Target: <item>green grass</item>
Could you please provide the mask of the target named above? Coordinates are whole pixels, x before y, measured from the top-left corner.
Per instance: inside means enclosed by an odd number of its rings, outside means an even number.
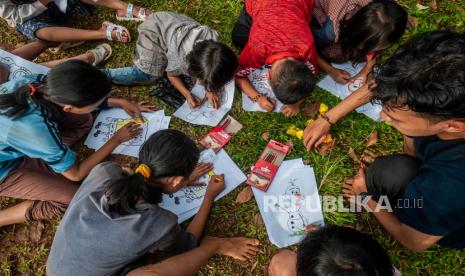
[[[389,153],[400,152],[402,148],[401,135],[394,129],[383,123],[376,123],[362,115],[353,113],[334,126],[332,132],[337,141],[336,147],[329,155],[324,157],[315,152],[307,152],[300,141],[285,134],[288,125],[294,124],[303,127],[307,118],[300,116],[288,120],[279,114],[247,113],[241,109],[240,94],[236,92],[236,99],[231,114],[246,126],[227,146],[226,150],[246,173],[267,143],[262,137],[262,132],[269,132],[270,138],[282,141],[293,141],[294,149],[288,158],[301,157],[314,167],[322,195],[340,195],[343,178],[354,175],[355,165],[346,153],[351,146],[359,156],[364,149],[364,142],[373,130],[378,133],[379,141],[372,149],[378,153]],[[271,257],[277,250],[268,240],[264,225],[258,224],[252,219],[259,211],[254,200],[241,204],[237,204],[233,201],[245,184],[218,202],[213,209],[206,231],[207,235],[222,236],[246,236],[260,239],[262,245],[259,254],[249,262],[243,263],[219,256],[213,257],[206,266],[202,268],[200,275],[265,275]],[[383,230],[370,214],[325,213],[326,223],[351,226],[371,234],[388,250],[394,264],[406,275],[465,275],[465,252],[434,247],[423,253],[411,253],[404,249]],[[38,245],[16,237],[27,229],[28,225],[11,226],[0,230],[0,270],[2,275],[15,275],[19,274],[44,275],[46,258],[57,222],[46,225],[45,234]],[[202,23],[213,27],[219,31],[222,40],[230,45],[230,33],[235,20],[241,8],[241,0],[184,0],[160,1],[138,0],[133,3],[157,10],[169,10],[187,14]],[[423,32],[438,29],[446,29],[464,32],[465,6],[463,0],[439,1],[439,10],[416,11],[414,0],[400,0],[399,2],[412,14],[418,18],[419,27],[408,31],[401,41]],[[114,54],[106,66],[110,68],[131,64],[134,43],[128,44],[112,43]],[[113,93],[119,96],[153,100],[145,95],[154,87],[147,86],[138,88],[115,87]],[[171,128],[181,129],[197,140],[208,131],[209,127],[195,127],[173,117]],[[104,19],[114,21],[113,12],[99,8],[91,21],[77,22],[77,25],[97,28]],[[308,101],[318,100],[332,107],[340,101],[325,91],[317,89]],[[1,42],[20,43],[22,38],[1,22],[0,29]],[[98,42],[86,44],[79,48],[58,56],[42,55],[38,61],[78,54],[95,46]],[[0,209],[10,205],[15,201],[3,199],[0,203]],[[137,23],[128,23],[135,41]],[[91,152],[83,148],[77,148],[78,153],[83,157]],[[169,113],[174,111],[155,102]],[[8,244],[3,241],[17,241]]]

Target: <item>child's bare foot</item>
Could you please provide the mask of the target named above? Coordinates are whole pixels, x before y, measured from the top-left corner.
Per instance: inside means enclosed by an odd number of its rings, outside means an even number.
[[[221,238],[220,246],[217,253],[222,255],[229,256],[242,261],[245,261],[255,256],[259,249],[259,241],[255,239],[246,238],[240,237],[233,238]]]

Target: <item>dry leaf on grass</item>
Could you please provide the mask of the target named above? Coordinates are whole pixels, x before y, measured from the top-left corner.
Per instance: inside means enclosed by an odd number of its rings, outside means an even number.
[[[431,4],[430,5],[432,10],[437,10],[438,8],[438,4],[436,0],[431,0]]]
[[[365,144],[366,148],[368,148],[374,145],[378,142],[378,139],[377,132],[372,132],[370,136]]]
[[[264,223],[263,219],[260,213],[258,211],[253,217],[253,219],[252,219],[255,224],[259,225],[263,225]]]
[[[294,143],[292,141],[288,141],[285,143],[288,147],[289,145],[290,151],[293,149]]]
[[[269,136],[270,136],[269,132],[266,132],[262,133],[262,138],[267,141],[269,140]]]
[[[319,111],[320,107],[320,102],[318,101],[314,101],[316,102],[313,102],[308,105],[303,109],[303,113],[305,116],[312,117],[312,118],[316,116]]]
[[[320,155],[324,156],[328,155],[335,146],[335,139],[333,139],[331,143],[323,143],[319,146],[318,150],[319,150]]]
[[[236,203],[243,203],[247,202],[251,200],[253,196],[253,192],[250,186],[247,186],[237,195],[236,199]]]
[[[33,221],[30,226],[28,232],[29,236],[29,240],[34,243],[37,244],[39,243],[42,237],[45,227],[44,223],[41,221]]]
[[[348,151],[348,154],[351,159],[356,163],[360,163],[360,159],[359,158],[352,147],[350,147]]]
[[[221,21],[219,20],[213,19],[211,20],[214,27],[218,27],[220,25]]]
[[[416,17],[409,15],[408,16],[408,21],[407,28],[410,29],[418,28],[419,25],[418,20]]]

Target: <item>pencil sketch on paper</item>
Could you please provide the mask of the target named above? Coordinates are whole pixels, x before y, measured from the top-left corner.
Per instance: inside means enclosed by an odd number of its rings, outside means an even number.
[[[264,66],[249,74],[248,78],[250,82],[259,93],[267,97],[271,100],[276,102],[274,111],[279,112],[283,105],[277,98],[271,88],[269,81],[269,74],[270,66]],[[259,111],[264,112],[265,110],[260,107],[257,102],[253,102],[243,91],[242,96],[242,102],[243,100],[242,106],[245,111]]]
[[[205,119],[209,119],[213,117],[214,117],[216,111],[217,111],[213,106],[211,102],[207,100],[207,103],[203,104],[206,106],[203,108],[195,108],[191,109],[191,112],[186,115],[186,119],[190,121],[194,121],[202,117]],[[225,105],[228,101],[228,93],[223,92],[221,93],[220,106],[221,106]]]
[[[298,180],[295,178],[289,180],[289,185],[286,189],[284,195],[284,201],[282,205],[276,203],[274,206],[288,214],[287,221],[287,228],[292,235],[299,235],[303,231],[305,231],[305,229],[308,224],[306,219],[301,210],[304,205],[305,207],[305,200],[301,193],[300,187],[299,187],[294,183]]]

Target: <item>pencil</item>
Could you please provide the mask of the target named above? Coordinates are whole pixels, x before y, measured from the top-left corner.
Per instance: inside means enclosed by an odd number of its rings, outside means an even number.
[[[231,121],[232,120],[228,117],[225,121],[221,127],[223,130],[227,128],[229,125]]]

